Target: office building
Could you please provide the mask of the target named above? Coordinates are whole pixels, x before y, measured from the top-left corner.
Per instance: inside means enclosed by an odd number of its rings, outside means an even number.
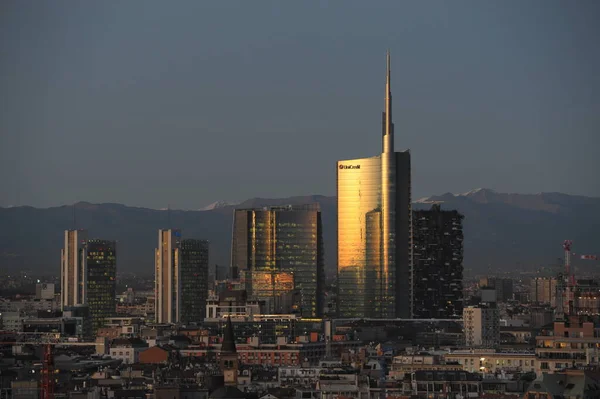
[[[413,260],[414,264],[413,273],[413,317],[426,319],[433,318],[445,319],[450,318],[461,318],[463,311],[463,240],[462,221],[464,217],[455,210],[449,211],[441,210],[440,206],[436,204],[429,210],[413,211]]]
[[[247,291],[253,299],[266,301],[269,311],[276,312],[296,311],[305,317],[318,317],[322,314],[324,285],[324,265],[321,214],[318,204],[260,208],[235,210],[232,243],[232,274],[237,274],[244,280]]]
[[[116,241],[93,239],[89,239],[87,245],[87,299],[86,303],[89,308],[90,315],[92,319],[92,327],[94,331],[103,326],[106,318],[114,316],[116,311],[116,270],[117,266],[116,261]]]
[[[155,288],[156,292],[155,307],[155,321],[158,323],[177,323],[179,318],[181,281],[179,279],[179,269],[181,257],[181,231],[172,229],[161,229],[158,233],[158,247],[155,251]]]
[[[67,230],[64,234],[64,246],[61,252],[61,308],[78,305],[85,303],[85,299],[87,284],[87,232],[84,230]]]
[[[180,267],[181,279],[181,303],[180,322],[185,324],[202,322],[205,316],[208,291],[209,247],[209,242],[204,240],[188,239],[184,239],[181,243],[181,263]]]
[[[197,323],[202,322],[205,316],[206,302],[208,291],[208,277],[209,245],[208,241],[192,239],[183,239],[180,230],[172,229],[161,229],[158,235],[158,247],[155,251],[155,288],[156,292],[155,305],[155,322],[160,323]]]
[[[493,305],[482,304],[478,306],[468,306],[463,309],[463,319],[465,335],[465,343],[467,347],[485,347],[490,348],[494,347],[500,343],[499,311],[497,307]]]
[[[338,244],[338,313],[340,317],[366,317],[391,318],[395,317],[410,318],[412,314],[412,255],[410,159],[410,152],[395,152],[394,141],[394,125],[392,121],[392,106],[390,57],[388,52],[385,100],[385,110],[383,114],[382,132],[383,146],[381,154],[375,157],[337,161]]]

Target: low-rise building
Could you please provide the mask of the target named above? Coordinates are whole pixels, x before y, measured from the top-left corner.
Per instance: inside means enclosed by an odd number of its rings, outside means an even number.
[[[456,361],[451,360],[447,361],[441,356],[437,354],[432,354],[425,352],[414,354],[405,354],[394,357],[392,362],[391,369],[389,372],[389,378],[396,380],[404,380],[405,376],[410,374],[418,370],[429,371],[458,371],[463,370],[463,366]]]
[[[534,372],[536,369],[536,356],[534,352],[524,351],[520,352],[502,351],[498,351],[491,349],[474,349],[472,350],[459,350],[448,353],[444,357],[446,361],[460,364],[465,370],[474,373],[489,373],[493,374],[500,373],[523,373]]]
[[[584,316],[571,316],[567,321],[555,321],[551,328],[542,329],[536,337],[536,354],[538,367],[536,371],[538,375],[545,373],[552,373],[569,368],[576,367],[581,367],[591,365],[599,365],[597,353],[600,348],[600,328],[593,322],[591,318]]]
[[[543,373],[529,385],[523,397],[529,399],[552,399],[575,398],[600,398],[600,374],[596,372],[580,370],[566,370],[563,372],[551,374],[547,373]]]
[[[419,370],[406,377],[403,383],[403,391],[404,395],[411,395],[424,398],[442,398],[455,397],[459,395],[462,397],[479,397],[482,392],[482,378],[477,374],[464,371],[423,371]]]
[[[112,341],[110,349],[110,358],[122,360],[123,363],[128,364],[139,363],[139,356],[141,352],[148,348],[148,344],[144,341],[138,338],[118,338]]]

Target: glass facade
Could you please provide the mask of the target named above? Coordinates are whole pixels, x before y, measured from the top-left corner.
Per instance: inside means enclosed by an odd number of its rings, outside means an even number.
[[[61,251],[61,301],[62,307],[83,304],[86,296],[87,244],[87,232],[84,230],[66,230],[64,234],[64,247]]]
[[[338,205],[338,313],[344,317],[363,317],[368,314],[372,314],[376,305],[376,292],[380,289],[377,283],[379,279],[381,262],[381,160],[378,156],[370,158],[342,161],[338,161],[337,185]]]
[[[386,81],[385,110],[382,115],[382,153],[375,157],[341,161],[337,163],[338,241],[338,315],[347,318],[375,317],[380,318],[410,318],[412,314],[412,252],[411,233],[410,152],[394,152],[394,126],[391,115],[392,107],[390,57],[388,52]]]
[[[87,303],[92,321],[92,327],[94,331],[103,326],[106,318],[115,316],[116,306],[115,300],[116,296],[116,242],[114,241],[92,239],[87,241]]]
[[[236,270],[245,278],[247,289],[250,295],[258,299],[271,300],[271,311],[282,311],[281,306],[274,306],[283,300],[282,296],[293,291],[298,294],[299,299],[290,299],[292,306],[305,317],[316,317],[322,314],[324,266],[321,216],[318,205],[304,205],[300,206],[274,207],[262,209],[235,210],[232,245],[232,264],[233,274]]]
[[[179,276],[181,233],[180,230],[168,229],[158,231],[158,247],[155,252],[155,321],[159,323],[174,323],[178,322],[179,315],[180,281]]]
[[[205,317],[208,288],[209,248],[209,242],[204,240],[184,239],[181,243],[181,260],[180,264],[181,286],[180,322],[185,324],[202,322]]]

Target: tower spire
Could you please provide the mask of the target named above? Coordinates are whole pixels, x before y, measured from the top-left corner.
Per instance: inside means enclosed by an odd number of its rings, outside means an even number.
[[[383,153],[394,152],[394,139],[393,134],[394,126],[392,122],[392,105],[391,82],[391,60],[390,51],[388,50],[386,54],[386,82],[385,105],[382,121],[383,139]]]

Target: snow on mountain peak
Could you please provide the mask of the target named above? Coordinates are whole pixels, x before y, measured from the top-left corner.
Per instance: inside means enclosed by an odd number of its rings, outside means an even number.
[[[482,191],[493,191],[488,189],[482,188],[477,188],[475,189],[474,189],[464,193],[456,195],[457,196],[467,196],[471,195],[476,194]]]
[[[198,210],[203,211],[207,211],[225,207],[230,206],[234,206],[240,204],[240,202],[238,201],[234,201],[218,200]]]

